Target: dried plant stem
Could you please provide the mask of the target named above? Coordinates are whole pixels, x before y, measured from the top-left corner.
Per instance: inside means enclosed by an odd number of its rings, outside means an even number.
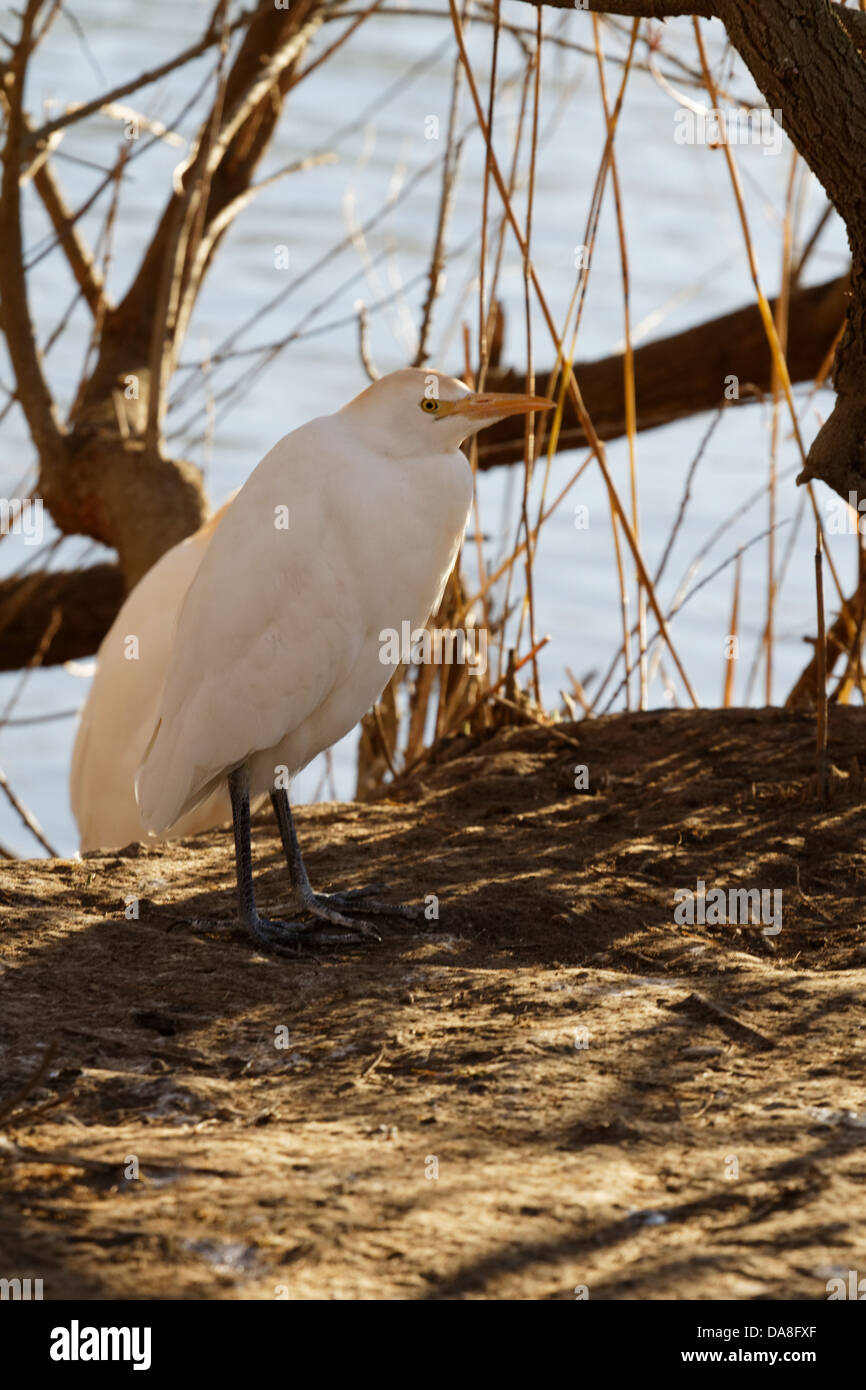
[[[508,677],[507,672],[492,686],[480,692],[472,704],[458,711],[444,726],[438,733],[438,739],[446,737],[453,732],[458,725],[468,720],[506,684]],[[417,770],[430,756],[435,745],[434,743],[423,749],[414,761],[406,766],[400,775],[405,778]],[[518,671],[531,662],[534,656],[544,648],[551,639],[548,634],[538,641],[536,648],[514,663],[513,672]]]
[[[612,129],[598,16],[593,13],[593,28],[601,96],[606,125],[609,135],[609,153],[611,184],[613,188],[622,274],[624,316],[624,401],[626,432],[628,441],[632,520],[636,539],[640,540],[636,445],[637,425],[636,392],[631,328],[629,263],[620,184]],[[639,708],[646,711],[648,704],[647,621],[645,592],[638,576]],[[632,49],[641,23],[636,18],[633,23]],[[628,609],[624,606],[624,618],[628,643]]]
[[[562,489],[554,501],[540,518],[532,535],[533,539],[537,538],[539,526],[554,513],[568,492],[572,489],[588,466],[594,456],[590,453]],[[523,554],[526,548],[526,540],[517,544],[515,548],[485,580],[487,590],[514,566],[515,560]],[[459,621],[463,620],[474,604],[482,599],[484,590],[480,589],[464,602],[459,614]]]
[[[475,384],[476,390],[483,391],[489,362],[487,260],[490,178],[492,147],[489,139],[486,143],[486,158],[483,182],[479,254],[478,289],[478,374]],[[483,531],[480,515],[478,495],[478,438],[473,436],[470,452],[470,462],[473,473],[473,513],[475,517],[475,533],[477,562],[482,591],[483,624],[490,628],[488,588],[485,582],[485,564],[483,552]],[[488,128],[492,133],[494,116],[499,38],[499,0],[495,0],[490,77],[488,99]],[[470,358],[467,333],[464,337],[468,381]],[[455,84],[458,71],[465,71],[459,54],[455,62]],[[495,286],[488,292],[491,310]],[[441,699],[444,693],[440,688],[440,716],[442,712]],[[464,2],[464,20],[467,7]]]
[[[489,136],[486,140],[486,157],[482,191],[482,201],[479,258],[479,307],[478,330],[479,378],[482,389],[489,357],[486,300],[487,293],[486,270],[491,167],[493,156],[492,141],[500,27],[499,18],[500,0],[494,0],[494,6],[491,63],[487,111],[487,129]]]
[[[589,415],[573,371],[568,370],[568,387],[573,406],[614,501],[614,505],[662,634],[683,685],[693,706],[698,708],[698,701],[670,633],[667,622],[625,509],[620,499],[607,463],[606,452]],[[469,59],[455,0],[449,0],[453,24],[475,109],[478,123],[485,141],[490,145],[490,133],[487,128],[472,68]],[[511,227],[521,252],[525,254],[525,240],[494,153],[490,147],[491,169]],[[541,312],[555,348],[561,354],[563,345],[535,269],[530,260],[530,275]]]
[[[585,254],[585,263],[581,265],[566,314],[562,337],[564,341],[572,313],[576,313],[567,359],[558,348],[551,379],[551,387],[555,384],[566,360],[566,371],[562,378],[551,428],[545,475],[539,506],[539,525],[541,519],[553,458],[559,444],[568,377],[572,369],[588,286],[589,270],[595,245],[604,189],[610,166],[609,154],[622,107],[635,49],[635,35],[633,34],[614,108],[611,116],[591,198],[582,247],[575,248]]]
[[[816,587],[817,619],[816,717],[816,785],[819,804],[823,805],[826,800],[826,765],[828,732],[827,727],[827,691],[826,644],[823,580],[823,541],[821,527],[816,527],[815,571]]]
[[[527,369],[526,374],[526,392],[531,395],[535,394],[535,381],[531,319],[531,284],[530,280],[532,219],[534,203],[538,132],[542,43],[542,7],[536,11],[537,21],[535,55],[535,74],[525,241],[523,257],[524,306],[525,315]],[[526,596],[525,611],[528,615],[530,648],[534,651],[536,643],[536,631],[533,576],[534,558],[529,517],[529,497],[534,466],[535,428],[535,416],[530,414],[526,416],[524,443],[524,466],[521,514],[526,542],[525,569]],[[541,706],[541,689],[537,658],[533,655],[532,664],[533,689],[536,703]]]
[[[766,624],[764,637],[766,656],[765,702],[768,707],[772,704],[774,612],[778,587],[776,574],[775,531],[777,508],[777,482],[780,427],[780,379],[774,362],[772,375],[773,393],[773,405],[768,484],[768,523],[770,530],[768,539]],[[793,200],[799,157],[795,151],[792,158],[785,205],[780,292],[776,302],[775,325],[782,356],[787,354],[788,325],[793,243],[792,220]]]
[[[741,573],[741,563],[742,557],[738,553],[735,569],[732,607],[729,628],[728,640],[736,646],[738,639],[739,603],[740,595]],[[723,706],[725,709],[732,707],[735,678],[736,658],[733,652],[728,652],[724,685]]]
[[[463,69],[458,57],[454,63],[445,157],[443,162],[442,179],[435,237],[430,261],[428,287],[423,307],[417,349],[412,365],[422,367],[428,358],[428,342],[435,305],[441,291],[445,264],[445,240],[451,214],[462,146],[456,137]]]
[[[729,172],[744,238],[750,272],[762,321],[771,351],[774,369],[778,374],[790,413],[793,431],[804,467],[806,462],[806,452],[794,401],[790,377],[769,304],[760,283],[757,261],[746,214],[741,181],[725,131],[721,130],[721,142]],[[719,92],[709,67],[698,18],[694,16],[693,21],[697,45],[706,87],[715,109],[719,104]],[[828,565],[833,576],[839,598],[844,606],[846,601],[831,555],[827,550]],[[820,517],[810,483],[809,488],[816,520],[820,527]]]

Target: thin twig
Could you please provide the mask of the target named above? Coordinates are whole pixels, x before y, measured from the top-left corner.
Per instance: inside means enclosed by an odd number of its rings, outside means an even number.
[[[223,5],[219,3],[202,38],[172,58],[120,84],[88,102],[71,108],[60,117],[28,132],[24,137],[24,147],[31,149],[39,145],[54,133],[97,113],[104,107],[144,87],[149,86],[198,57],[222,41],[223,30],[218,17]],[[255,17],[256,8],[242,12],[227,28],[230,35],[246,25]]]
[[[828,726],[825,617],[823,583],[823,549],[821,528],[816,526],[815,572],[817,615],[816,720],[816,783],[818,802],[822,806],[826,803]]]
[[[741,573],[741,558],[738,554],[735,569],[732,605],[728,636],[728,643],[734,644],[734,650],[727,651],[727,662],[725,676],[723,698],[723,707],[727,709],[732,707],[736,665],[736,648],[738,644],[738,625]]]
[[[4,1102],[0,1108],[0,1124],[2,1124],[39,1085],[47,1073],[56,1054],[58,1045],[56,1040],[52,1040],[47,1046],[41,1060],[34,1071],[8,1101]]]
[[[536,712],[517,702],[495,693],[491,693],[488,699],[503,706],[518,714],[523,718],[542,728],[552,736],[574,748],[581,749],[582,745],[578,739],[565,734],[549,721],[543,718]]]
[[[0,788],[5,794],[10,803],[25,825],[52,858],[60,858],[58,852],[47,839],[38,821],[14,793],[4,772],[0,768]]]

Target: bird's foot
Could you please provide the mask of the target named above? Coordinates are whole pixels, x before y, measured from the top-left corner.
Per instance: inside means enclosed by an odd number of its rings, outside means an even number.
[[[360,903],[377,895],[388,891],[388,884],[384,882],[375,882],[359,888],[339,891],[331,894],[319,893],[314,893],[313,898],[337,907],[351,907],[356,903]]]
[[[361,912],[375,916],[384,916],[395,917],[408,921],[423,920],[424,912],[422,907],[406,904],[393,904],[379,900],[374,895],[387,890],[388,885],[383,883],[374,883],[361,888],[339,891],[332,893],[312,893],[312,903],[320,907],[335,909],[340,912]],[[315,907],[306,902],[304,904],[310,911],[315,911]]]
[[[368,925],[339,918],[337,913],[327,920],[346,927],[345,931],[332,931],[319,927],[316,921],[300,923],[266,919],[256,913],[255,918],[249,918],[243,923],[255,940],[271,952],[296,957],[303,947],[309,945],[336,945],[355,944],[361,936],[375,934]]]
[[[324,895],[315,893],[310,890],[300,895],[299,908],[311,914],[313,918],[347,929],[353,932],[380,942],[381,938],[373,925],[360,917],[349,917],[344,915],[345,911],[367,912],[376,910],[370,906],[370,900],[364,896],[364,890],[356,890],[356,896],[347,898],[342,895]],[[316,924],[315,920],[309,924],[310,930],[316,931]]]

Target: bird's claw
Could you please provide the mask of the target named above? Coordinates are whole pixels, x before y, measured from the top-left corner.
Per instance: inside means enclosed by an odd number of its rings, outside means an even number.
[[[361,923],[347,923],[349,930],[342,932],[331,932],[319,927],[316,921],[301,923],[267,919],[257,915],[255,919],[246,924],[254,939],[270,951],[279,954],[296,957],[305,945],[339,945],[356,944],[359,936],[370,934],[361,930]]]
[[[254,939],[269,950],[281,954],[296,957],[304,946],[357,944],[360,938],[381,941],[381,937],[373,924],[365,919],[367,915],[397,918],[407,921],[416,921],[423,918],[423,908],[405,904],[393,904],[380,901],[371,895],[387,890],[387,884],[375,883],[363,887],[328,894],[311,892],[296,896],[292,905],[297,911],[310,913],[311,919],[303,922],[265,919],[256,913],[255,918],[244,922]],[[328,927],[343,928],[335,931]]]
[[[361,918],[350,918],[343,915],[333,903],[333,899],[327,895],[321,895],[313,893],[303,899],[303,908],[313,914],[314,920],[307,925],[307,930],[316,931],[316,919],[323,920],[334,925],[341,926],[357,934],[380,941],[381,938],[373,925]],[[358,901],[356,910],[367,910],[369,904]],[[348,904],[340,904],[348,908]]]
[[[407,904],[395,904],[384,902],[373,897],[375,893],[387,890],[387,885],[376,883],[359,889],[345,890],[329,894],[313,893],[313,901],[319,908],[333,908],[343,912],[362,912],[373,916],[394,917],[409,921],[416,921],[422,919],[424,914],[423,907]]]
[[[359,902],[384,892],[388,892],[388,884],[384,882],[375,882],[358,888],[343,890],[330,894],[314,894],[315,898],[326,903],[345,907],[349,906],[354,902]]]

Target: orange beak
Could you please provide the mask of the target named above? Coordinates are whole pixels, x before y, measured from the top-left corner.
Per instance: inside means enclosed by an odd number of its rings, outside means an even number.
[[[515,415],[550,409],[555,404],[550,399],[538,396],[509,393],[476,393],[457,404],[457,413],[475,420],[482,419],[499,419]]]

